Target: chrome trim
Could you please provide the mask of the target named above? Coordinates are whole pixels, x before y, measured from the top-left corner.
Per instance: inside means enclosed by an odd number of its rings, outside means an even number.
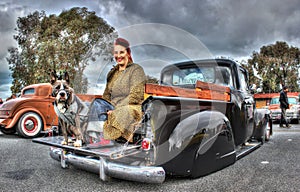
[[[233,151],[226,154],[220,157],[220,159],[228,157],[233,155],[237,153],[236,152],[234,149]]]
[[[147,183],[163,183],[165,179],[165,171],[162,167],[148,166],[135,166],[122,164],[109,161],[102,157],[101,156],[99,160],[92,157],[84,156],[79,156],[72,153],[65,153],[64,149],[56,148],[50,148],[50,154],[51,158],[61,162],[61,166],[66,169],[70,165],[91,172],[95,173],[99,173],[100,179],[103,181],[108,181],[110,177],[127,180],[140,182]]]

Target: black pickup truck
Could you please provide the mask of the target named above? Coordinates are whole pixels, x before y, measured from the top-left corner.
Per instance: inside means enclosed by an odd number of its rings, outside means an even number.
[[[53,159],[60,161],[63,169],[71,165],[82,169],[100,174],[100,178],[105,181],[111,177],[149,183],[162,183],[167,175],[184,176],[195,178],[209,174],[228,166],[269,140],[272,133],[272,123],[268,109],[255,109],[255,102],[248,85],[248,73],[244,68],[232,60],[220,59],[181,62],[164,67],[161,73],[160,84],[145,84],[145,98],[142,107],[144,113],[143,118],[136,130],[134,144],[126,143],[124,144],[112,141],[92,149],[86,145],[75,147],[71,145],[61,145],[62,136],[56,136],[32,139],[34,142],[51,146],[50,155]],[[104,100],[97,98],[90,105],[94,108],[90,112],[93,117],[101,110],[101,106]],[[94,127],[98,121],[94,118],[88,123]],[[95,103],[101,103],[98,111]]]

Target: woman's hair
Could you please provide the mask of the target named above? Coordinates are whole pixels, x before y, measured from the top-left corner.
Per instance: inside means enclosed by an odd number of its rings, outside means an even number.
[[[131,54],[130,44],[129,43],[126,39],[122,38],[117,38],[115,41],[114,45],[119,45],[125,47],[129,57],[129,61],[132,62],[133,62],[133,60]]]

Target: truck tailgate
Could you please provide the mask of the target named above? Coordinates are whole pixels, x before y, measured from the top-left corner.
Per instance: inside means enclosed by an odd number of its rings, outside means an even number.
[[[126,154],[136,154],[140,152],[139,147],[141,146],[137,145],[129,144],[128,146],[123,144],[118,143],[113,141],[112,140],[110,144],[99,145],[95,148],[96,147],[89,147],[88,145],[84,145],[81,147],[75,147],[71,144],[67,145],[63,145],[60,143],[64,140],[62,136],[55,136],[51,137],[48,137],[36,138],[32,140],[33,142],[51,146],[54,147],[60,148],[67,151],[72,152],[83,155],[98,157],[104,157],[112,159],[116,159],[120,158],[122,153],[122,157],[126,156]]]

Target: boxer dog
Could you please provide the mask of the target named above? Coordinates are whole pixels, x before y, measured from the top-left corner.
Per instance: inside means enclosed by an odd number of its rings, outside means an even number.
[[[87,126],[87,121],[85,118],[88,111],[88,107],[74,94],[74,90],[69,86],[70,81],[68,73],[66,72],[62,75],[57,75],[55,71],[51,71],[52,96],[55,97],[54,108],[59,120],[59,124],[61,128],[63,137],[62,145],[68,145],[69,140],[68,139],[68,134],[74,135],[75,137],[74,147],[81,147],[85,140],[83,135]]]

